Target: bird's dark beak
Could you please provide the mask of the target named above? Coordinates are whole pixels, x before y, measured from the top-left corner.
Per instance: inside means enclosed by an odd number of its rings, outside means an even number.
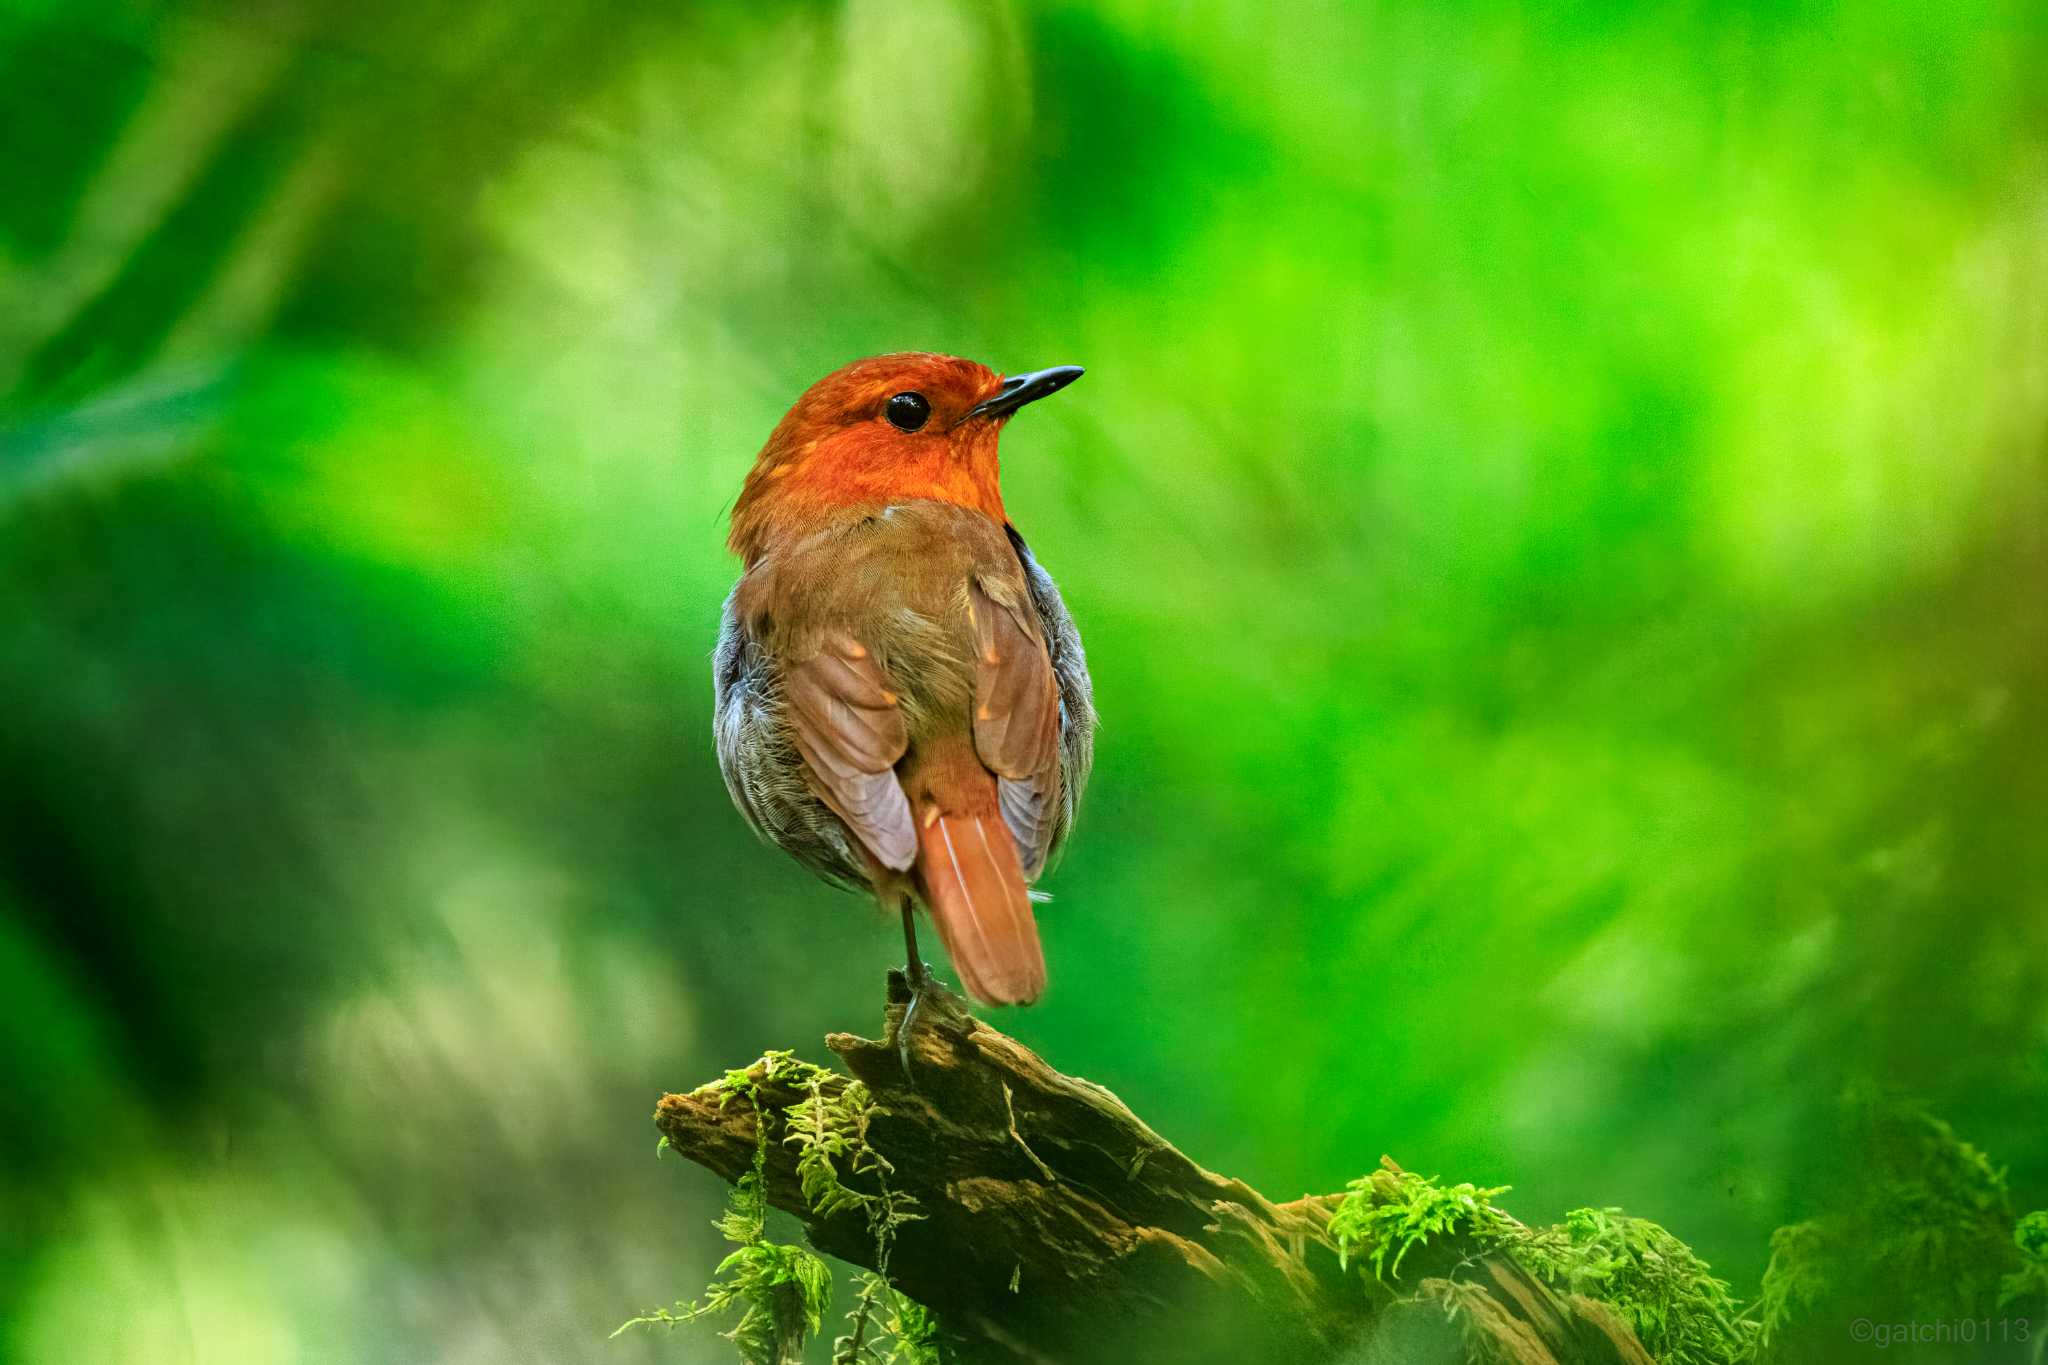
[[[1084,373],[1082,366],[1064,365],[1008,377],[1004,379],[998,392],[968,411],[966,418],[984,417],[995,418],[1007,417],[1023,406],[1054,393],[1070,384]]]

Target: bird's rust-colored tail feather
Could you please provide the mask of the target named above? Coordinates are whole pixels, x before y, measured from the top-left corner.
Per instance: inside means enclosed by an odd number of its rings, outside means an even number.
[[[992,810],[984,814],[943,814],[919,823],[917,873],[941,939],[968,994],[987,1005],[1028,1004],[1038,1000],[1046,985],[1046,967],[1015,843],[1000,816]]]

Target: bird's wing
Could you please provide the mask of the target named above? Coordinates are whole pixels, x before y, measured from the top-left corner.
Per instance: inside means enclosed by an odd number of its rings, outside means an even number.
[[[916,833],[909,804],[892,767],[908,748],[907,728],[898,700],[869,649],[843,634],[828,640],[822,651],[786,670],[784,695],[795,743],[821,796],[883,866],[900,871],[910,869],[917,851]]]
[[[1097,718],[1082,639],[1057,587],[1014,526],[1003,527],[1023,574],[1030,603],[1048,649],[1059,694],[1061,764],[1059,801],[1053,810],[1052,851],[1056,851],[1072,828],[1077,808],[1091,770]]]
[[[999,807],[1014,839],[1027,878],[1042,870],[1057,827],[1061,795],[1059,694],[1046,644],[1021,583],[983,576],[970,586],[969,607],[976,648],[973,733],[976,752],[984,764],[998,775]]]

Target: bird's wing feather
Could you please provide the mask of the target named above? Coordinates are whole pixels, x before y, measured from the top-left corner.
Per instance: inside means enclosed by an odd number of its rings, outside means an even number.
[[[1005,524],[1005,533],[1024,576],[1029,599],[1045,640],[1060,695],[1060,797],[1052,812],[1051,850],[1056,852],[1072,829],[1076,811],[1091,770],[1097,719],[1090,680],[1080,635],[1055,584],[1013,526]]]
[[[822,798],[884,867],[907,870],[916,858],[917,837],[908,801],[892,767],[908,748],[907,726],[898,701],[871,652],[849,636],[831,639],[822,651],[788,669],[783,685],[787,711],[796,745]]]
[[[976,649],[973,730],[975,749],[982,762],[998,776],[998,805],[1015,841],[1025,876],[1035,876],[1043,867],[1054,836],[1061,797],[1060,699],[1045,641],[1021,585],[983,577],[969,587],[969,604]]]

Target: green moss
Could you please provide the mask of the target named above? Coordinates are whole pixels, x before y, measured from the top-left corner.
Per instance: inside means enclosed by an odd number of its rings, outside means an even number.
[[[720,1110],[734,1097],[744,1098],[760,1108],[760,1087],[769,1084],[792,1086],[806,1085],[816,1078],[832,1074],[823,1068],[796,1058],[792,1050],[770,1050],[748,1068],[728,1070],[722,1078],[699,1089],[718,1093]]]
[[[1769,1346],[1791,1324],[1811,1313],[1826,1298],[1829,1282],[1825,1233],[1814,1221],[1780,1227],[1771,1238],[1771,1256],[1763,1280],[1757,1308],[1759,1350]]]
[[[1741,1305],[1726,1282],[1712,1276],[1709,1265],[1660,1225],[1613,1209],[1580,1208],[1569,1213],[1559,1226],[1541,1230],[1516,1226],[1498,1243],[1515,1261],[1554,1288],[1603,1302],[1623,1318],[1661,1365],[1725,1365],[1749,1355],[1757,1328],[1741,1316]]]
[[[740,1311],[740,1319],[723,1335],[734,1344],[745,1365],[775,1365],[784,1358],[780,1345],[787,1336],[818,1332],[831,1296],[831,1272],[821,1258],[803,1247],[763,1241],[737,1249],[721,1263],[703,1298],[671,1309],[659,1308],[628,1321],[613,1332],[614,1337],[635,1326],[679,1326]]]
[[[2005,1172],[1944,1122],[1914,1104],[1866,1091],[1845,1099],[1841,1191],[1818,1216],[1778,1229],[1757,1298],[1746,1307],[1693,1251],[1657,1224],[1610,1209],[1576,1209],[1554,1228],[1527,1228],[1493,1202],[1506,1189],[1451,1185],[1388,1168],[1353,1181],[1327,1226],[1343,1263],[1366,1262],[1375,1286],[1398,1281],[1409,1252],[1441,1236],[1461,1236],[1477,1254],[1503,1254],[1561,1293],[1582,1295],[1605,1304],[1625,1321],[1660,1365],[1739,1365],[1804,1359],[1814,1325],[1867,1313],[1874,1305],[1919,1318],[1974,1317],[2018,1303],[2048,1304],[2048,1209],[2014,1218]],[[1447,1295],[1446,1282],[1400,1287],[1454,1318],[1471,1295]]]
[[[2015,1225],[2013,1241],[2023,1257],[2020,1267],[2004,1276],[2001,1281],[1998,1305],[2002,1310],[2015,1302],[2048,1300],[2048,1210],[2038,1210],[2021,1217]]]
[[[1398,1277],[1402,1261],[1410,1250],[1463,1225],[1474,1237],[1498,1236],[1510,1222],[1491,1202],[1509,1187],[1479,1188],[1467,1182],[1444,1188],[1434,1180],[1389,1168],[1356,1179],[1347,1185],[1347,1194],[1332,1215],[1327,1230],[1336,1243],[1341,1263],[1348,1267],[1353,1256],[1369,1256],[1375,1281]]]
[[[1866,1199],[1846,1212],[1855,1241],[1870,1249],[1878,1273],[1905,1283],[1926,1286],[1983,1286],[1990,1278],[1989,1270],[2012,1255],[2013,1215],[2004,1171],[1942,1121],[1911,1105],[1878,1100],[1858,1101],[1855,1116],[1871,1151]],[[1929,1302],[1925,1306],[1938,1312],[1947,1302]]]
[[[1981,1317],[2019,1301],[2048,1293],[2048,1264],[2028,1251],[2034,1244],[2048,1249],[2048,1216],[2035,1223],[2014,1217],[2005,1173],[1981,1151],[1919,1105],[1870,1090],[1846,1097],[1840,1139],[1844,1180],[1815,1216],[1777,1232],[1755,1312],[1761,1359],[1798,1359],[1811,1347],[1804,1324],[1879,1315],[1924,1319]]]
[[[797,1170],[805,1203],[822,1217],[854,1212],[865,1219],[875,1247],[875,1271],[862,1276],[846,1332],[835,1341],[833,1365],[937,1365],[936,1326],[928,1310],[901,1294],[888,1280],[888,1267],[897,1231],[904,1224],[921,1218],[915,1198],[890,1186],[893,1166],[867,1139],[874,1108],[865,1084],[850,1080],[829,1096],[825,1091],[823,1071],[806,1077],[809,1097],[787,1109],[784,1143],[797,1149]],[[874,1187],[871,1192],[849,1187],[843,1176],[853,1176]]]
[[[668,1308],[656,1308],[619,1326],[614,1337],[636,1326],[674,1327],[739,1312],[739,1318],[725,1334],[747,1365],[772,1365],[783,1358],[782,1344],[793,1336],[798,1341],[820,1330],[831,1300],[831,1272],[822,1259],[805,1247],[768,1241],[765,1235],[767,1208],[764,1186],[768,1128],[765,1119],[757,1125],[757,1140],[751,1168],[734,1185],[725,1210],[713,1226],[737,1248],[720,1263],[702,1298]],[[758,1100],[757,1084],[740,1072],[741,1080],[730,1087]]]
[[[873,1106],[866,1086],[857,1080],[846,1083],[835,1095],[825,1095],[821,1074],[806,1078],[810,1097],[787,1108],[785,1144],[797,1148],[797,1169],[806,1205],[824,1217],[852,1211],[892,1227],[916,1217],[910,1197],[890,1191],[886,1178],[894,1169],[866,1140]],[[877,1186],[875,1193],[864,1193],[846,1186],[840,1174],[842,1164],[848,1174],[867,1177]]]
[[[848,1316],[848,1331],[834,1341],[833,1365],[941,1365],[938,1324],[929,1310],[897,1291],[884,1276],[870,1272],[859,1276],[856,1307]]]
[[[756,1143],[750,1169],[735,1182],[725,1208],[713,1226],[737,1248],[722,1261],[700,1299],[652,1310],[619,1326],[614,1337],[636,1326],[674,1327],[739,1312],[739,1319],[725,1334],[748,1365],[767,1365],[781,1358],[783,1341],[793,1334],[799,1340],[820,1330],[831,1300],[831,1272],[822,1259],[805,1247],[766,1240],[765,1167],[769,1137],[768,1111],[760,1103],[760,1086],[769,1083],[785,1084],[816,1069],[783,1051],[768,1053],[751,1068],[731,1071],[709,1088],[718,1090],[720,1109],[735,1097],[743,1098],[757,1110]],[[664,1136],[656,1155],[668,1145]]]
[[[1452,1185],[1390,1168],[1353,1180],[1327,1226],[1344,1265],[1356,1258],[1369,1263],[1375,1283],[1396,1282],[1408,1253],[1440,1236],[1461,1235],[1482,1251],[1506,1255],[1553,1288],[1600,1300],[1622,1317],[1662,1365],[1726,1365],[1747,1353],[1756,1329],[1741,1317],[1739,1301],[1690,1249],[1657,1224],[1610,1209],[1579,1209],[1555,1228],[1529,1229],[1494,1204],[1508,1188]]]
[[[761,1101],[763,1086],[808,1091],[808,1096],[782,1111],[782,1143],[796,1149],[799,1183],[806,1205],[822,1218],[852,1213],[863,1218],[874,1241],[876,1271],[860,1276],[847,1331],[834,1341],[833,1365],[938,1365],[938,1327],[929,1311],[900,1293],[886,1277],[897,1229],[922,1217],[914,1197],[890,1187],[891,1164],[867,1140],[874,1107],[866,1086],[782,1051],[770,1051],[751,1067],[731,1071],[704,1089],[717,1091],[719,1108],[738,1098],[757,1110],[756,1143],[751,1169],[735,1183],[716,1229],[739,1247],[721,1263],[701,1299],[637,1316],[612,1334],[643,1325],[677,1326],[740,1311],[739,1321],[726,1333],[747,1365],[776,1360],[785,1341],[819,1332],[831,1298],[831,1274],[824,1262],[805,1247],[766,1241],[765,1165],[775,1111]],[[848,1185],[849,1176],[871,1190]]]
[[[1658,1224],[1609,1208],[1578,1208],[1553,1228],[1529,1228],[1496,1206],[1507,1188],[1443,1183],[1389,1166],[1351,1182],[1326,1226],[1344,1267],[1356,1264],[1374,1287],[1398,1286],[1409,1253],[1442,1238],[1462,1238],[1480,1254],[1505,1256],[1557,1292],[1600,1301],[1626,1322],[1659,1365],[1735,1365],[1776,1359],[1788,1333],[1846,1290],[1920,1293],[1931,1306],[1978,1305],[1995,1291],[1999,1305],[2048,1298],[2048,1209],[2013,1219],[2004,1173],[1944,1123],[1908,1106],[1857,1099],[1849,1110],[1861,1153],[1853,1198],[1823,1216],[1779,1229],[1758,1297],[1747,1308],[1693,1251]],[[899,1293],[887,1276],[897,1230],[922,1216],[913,1198],[892,1188],[893,1166],[868,1140],[876,1110],[866,1086],[778,1051],[714,1084],[721,1105],[740,1098],[762,1113],[752,1168],[737,1181],[717,1227],[736,1246],[700,1300],[644,1315],[625,1325],[673,1325],[739,1312],[728,1335],[746,1362],[767,1361],[789,1333],[817,1333],[830,1301],[830,1276],[822,1260],[804,1248],[768,1242],[763,1181],[774,1111],[761,1107],[763,1085],[808,1093],[783,1111],[780,1142],[793,1149],[804,1202],[819,1217],[859,1216],[874,1239],[876,1271],[860,1276],[846,1331],[833,1342],[833,1365],[939,1365],[939,1327],[928,1310]],[[1404,1291],[1458,1321],[1481,1288],[1434,1278]]]

